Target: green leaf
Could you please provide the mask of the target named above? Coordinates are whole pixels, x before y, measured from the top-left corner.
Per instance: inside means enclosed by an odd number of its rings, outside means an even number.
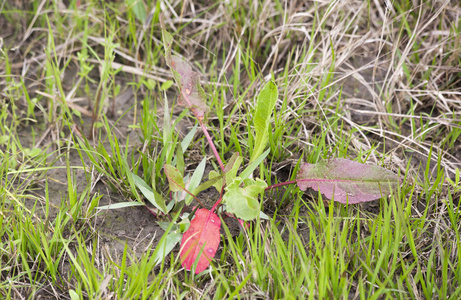
[[[28,156],[33,157],[34,157],[42,153],[42,150],[38,148],[33,148],[29,150],[27,154]]]
[[[227,207],[227,211],[236,215],[236,217],[245,220],[254,220],[259,214],[260,210],[260,206],[257,198],[259,194],[263,192],[267,185],[265,182],[260,179],[255,180],[247,178],[248,179],[243,180],[244,187],[239,187],[242,183],[242,179],[238,177],[233,180],[233,182],[225,188],[226,192],[223,198],[223,203],[225,203]]]
[[[167,208],[167,212],[170,212],[173,208],[175,204],[175,200],[173,200],[165,207]]]
[[[101,128],[105,125],[101,122],[95,122],[94,124],[94,128]]]
[[[176,223],[181,212],[177,212],[173,217],[168,224],[164,223],[165,224],[159,225],[166,231],[160,239],[153,253],[154,260],[156,265],[160,263],[166,255],[168,255],[174,247],[181,239],[182,235],[179,231],[179,229]],[[167,225],[166,228],[162,225]]]
[[[8,135],[4,135],[0,136],[0,145],[7,144],[7,143],[9,140],[10,136]]]
[[[169,182],[170,190],[174,192],[182,191],[185,189],[184,182],[183,178],[180,172],[176,168],[171,165],[165,163],[164,167],[165,173]]]
[[[209,181],[211,181],[216,182],[211,185],[214,186],[220,193],[224,184],[232,182],[235,178],[237,174],[238,170],[240,166],[243,161],[243,158],[239,156],[239,152],[237,152],[233,154],[233,155],[229,160],[224,169],[225,175],[221,175],[215,171],[210,171],[209,176]],[[225,180],[224,182],[222,179],[223,177]]]
[[[260,219],[269,220],[269,218],[266,214],[261,211],[260,210],[260,215],[259,213]]]
[[[243,161],[243,158],[239,156],[239,152],[237,152],[233,154],[233,155],[229,160],[224,170],[225,172],[225,176],[226,184],[230,183],[234,180],[237,175],[238,170],[240,166]]]
[[[171,226],[171,231],[175,231],[179,229],[177,225],[176,224],[172,224],[170,223],[172,222],[160,221],[155,222],[159,225],[162,230],[167,231],[167,230],[171,224],[172,227]]]
[[[166,214],[168,212],[167,207],[166,207],[164,198],[157,192],[153,190],[149,187],[145,181],[138,176],[132,173],[132,177],[136,186],[140,189],[141,193],[145,196],[148,201],[161,211]]]
[[[169,106],[167,98],[165,97],[164,103],[163,134],[163,144],[164,146],[162,150],[162,155],[168,159],[170,157],[171,151],[174,151],[173,147],[174,143],[173,138],[173,133],[174,131],[171,124],[171,120],[169,110]],[[171,161],[165,160],[166,162],[170,162]]]
[[[187,231],[189,229],[191,221],[190,221],[188,217],[185,217],[178,223],[177,224],[179,227],[180,232],[183,233]]]
[[[215,182],[211,185],[214,186],[220,193],[223,186],[223,176],[221,175],[217,172],[213,170],[214,171],[210,171],[208,177],[209,175],[209,181],[207,182]]]
[[[260,164],[266,157],[269,154],[270,150],[271,149],[268,149],[255,160],[247,166],[243,172],[239,174],[239,178],[240,177],[243,179],[245,179],[250,176],[253,172]]]
[[[80,297],[75,291],[71,289],[70,291],[69,289],[69,295],[71,299],[72,300],[79,300],[80,298]]]
[[[134,14],[137,19],[143,23],[145,22],[146,18],[147,15],[145,6],[143,1],[141,0],[127,0],[128,7],[132,9]]]
[[[171,52],[173,41],[173,36],[167,31],[166,30],[164,24],[163,19],[161,16],[160,21],[162,29],[162,38],[165,51],[165,59],[168,65],[171,61]]]
[[[204,172],[206,164],[206,158],[205,156],[197,167],[188,183],[187,188],[189,191],[193,191],[194,189],[198,187],[203,177]],[[193,198],[191,195],[187,194],[185,201],[186,205],[188,205],[192,202]]]
[[[253,152],[250,161],[252,162],[262,153],[267,144],[269,135],[268,130],[270,122],[270,118],[275,105],[278,98],[278,91],[276,86],[274,82],[270,80],[264,87],[258,96],[256,110],[254,118],[254,124],[256,136],[255,137],[255,143]]]
[[[220,187],[219,190],[220,193],[222,186],[222,181],[223,175],[219,175],[218,173],[214,171],[210,171],[209,176],[209,180],[201,184],[191,192],[195,195],[196,195],[214,185],[217,190],[219,186]]]
[[[167,80],[166,82],[162,83],[161,87],[160,88],[161,91],[163,91],[167,90],[172,86],[174,82],[171,80]]]
[[[182,237],[183,234],[178,231],[173,231],[168,234],[165,239],[161,240],[157,246],[155,251],[154,253],[154,257],[155,265],[158,265],[173,249],[177,243],[181,241]]]
[[[194,126],[184,138],[181,143],[181,145],[183,153],[186,151],[190,144],[195,134],[198,127],[198,126],[196,123]]]
[[[112,204],[98,207],[95,208],[98,209],[103,210],[112,209],[116,209],[129,207],[138,206],[143,206],[144,204],[139,202],[133,201],[128,201],[130,202],[125,202]]]

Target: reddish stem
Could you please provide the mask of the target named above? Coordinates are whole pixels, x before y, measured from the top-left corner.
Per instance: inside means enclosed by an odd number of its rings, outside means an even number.
[[[265,187],[265,191],[271,190],[275,188],[283,186],[297,183],[297,180],[291,180],[293,181],[289,181],[276,184],[270,186],[266,188]]]
[[[189,191],[184,187],[183,187],[172,179],[167,176],[168,180],[174,183],[175,184],[182,190],[191,196],[204,208],[206,208],[202,202],[192,193]]]
[[[205,124],[203,124],[202,119],[197,117],[197,121],[198,120],[203,132],[204,132],[205,136],[207,139],[210,146],[211,147],[214,154],[222,171],[224,172],[225,171],[224,166],[217,150],[210,135],[209,134]]]
[[[224,166],[217,150],[210,135],[209,134],[207,129],[205,125],[202,121],[203,117],[198,115],[195,110],[196,109],[191,109],[192,112],[198,121],[202,129],[215,156],[222,171],[224,172]],[[185,92],[184,92],[182,88],[180,88],[180,92],[187,103],[187,107],[191,108],[193,107],[189,99],[189,94]]]
[[[213,212],[221,202],[222,200],[224,189],[224,185],[221,190],[220,196],[217,202],[215,203],[210,211]]]
[[[157,217],[157,214],[146,205],[145,206],[145,207],[150,213],[156,217]]]
[[[206,206],[192,193],[186,189],[184,187],[183,191],[184,191],[188,194],[192,196],[203,208],[206,208]]]

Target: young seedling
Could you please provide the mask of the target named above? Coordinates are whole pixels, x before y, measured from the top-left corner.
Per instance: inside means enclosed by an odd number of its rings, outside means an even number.
[[[248,221],[257,219],[260,213],[260,204],[257,197],[265,191],[285,185],[296,184],[302,191],[311,188],[323,194],[329,199],[346,204],[350,204],[375,200],[388,194],[399,185],[399,178],[392,172],[377,166],[369,166],[345,159],[333,159],[320,162],[316,164],[303,164],[296,180],[277,184],[268,187],[265,181],[258,178],[254,179],[250,176],[267,155],[269,150],[264,151],[268,141],[268,131],[271,115],[278,97],[278,92],[275,83],[271,81],[266,84],[258,95],[256,109],[254,117],[255,135],[254,148],[248,167],[241,173],[237,174],[243,160],[236,152],[225,166],[205,125],[206,116],[209,110],[206,104],[206,95],[200,84],[199,76],[185,60],[178,56],[172,55],[173,36],[165,30],[164,22],[161,21],[166,63],[170,68],[180,93],[178,103],[191,111],[200,125],[209,145],[213,152],[220,169],[220,173],[212,170],[209,174],[209,180],[191,191],[187,188],[182,174],[177,168],[168,164],[163,166],[172,192],[186,192],[199,202],[202,207],[196,211],[195,218],[191,221],[188,229],[184,231],[181,242],[180,256],[183,267],[187,270],[191,270],[195,264],[195,273],[200,273],[208,267],[219,246],[221,222],[217,209],[220,204],[225,204],[226,214],[233,214],[236,218]],[[201,191],[213,185],[221,194],[211,209],[207,209],[196,196]]]

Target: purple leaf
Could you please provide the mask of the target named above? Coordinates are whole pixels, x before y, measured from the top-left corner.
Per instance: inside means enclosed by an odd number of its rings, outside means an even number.
[[[301,168],[297,176],[297,185],[303,191],[309,188],[319,191],[329,199],[334,198],[335,201],[345,204],[347,203],[351,204],[370,201],[378,199],[391,193],[391,190],[397,188],[400,182],[398,177],[392,172],[379,166],[362,164],[357,162],[345,159],[332,159],[322,161],[315,164],[305,163]]]
[[[178,100],[179,104],[188,108],[191,109],[195,116],[199,119],[204,119],[208,111],[208,108],[206,104],[206,94],[200,84],[200,76],[197,72],[193,71],[189,63],[182,58],[171,54],[171,50],[173,41],[173,37],[165,29],[163,20],[161,20],[162,33],[165,52],[165,57],[167,65],[169,66],[180,91],[180,95]]]

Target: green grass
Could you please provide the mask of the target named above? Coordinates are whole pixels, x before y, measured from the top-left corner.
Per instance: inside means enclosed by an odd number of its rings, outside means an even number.
[[[291,2],[246,0],[203,4],[181,1],[106,1],[71,1],[67,7],[60,1],[33,1],[17,6],[13,0],[0,4],[0,158],[0,298],[143,299],[168,298],[305,299],[457,299],[461,297],[460,210],[461,85],[460,4],[428,0],[415,7],[413,1],[395,0],[392,7],[372,1]],[[201,75],[211,111],[206,124],[225,162],[237,151],[248,165],[253,150],[256,96],[267,81],[273,78],[280,93],[269,126],[269,154],[256,173],[270,185],[293,179],[301,162],[313,163],[326,158],[343,157],[392,169],[402,180],[401,188],[390,197],[365,204],[344,206],[291,186],[265,193],[260,200],[269,220],[256,220],[243,232],[230,223],[224,226],[220,247],[210,269],[198,275],[183,270],[179,258],[179,245],[158,264],[156,248],[164,233],[156,223],[180,216],[174,211],[169,218],[140,206],[101,211],[100,206],[130,201],[147,202],[137,188],[131,173],[138,175],[169,202],[168,183],[163,171],[164,164],[174,162],[190,173],[207,154],[207,171],[220,169],[191,113],[177,105],[177,90],[164,59],[159,20],[161,12],[175,40],[172,50],[186,58]],[[207,203],[214,203],[216,195],[205,193],[198,195]]]

